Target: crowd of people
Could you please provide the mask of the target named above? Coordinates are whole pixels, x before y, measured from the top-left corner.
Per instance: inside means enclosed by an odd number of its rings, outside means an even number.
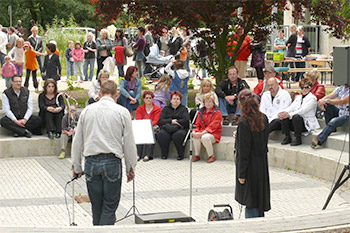
[[[87,141],[94,142],[94,136],[108,139],[108,135],[115,137],[113,130],[106,130],[106,135],[98,129],[99,125],[95,118],[101,110],[113,115],[118,112],[123,115],[112,124],[111,128],[125,124],[129,125],[131,120],[150,120],[161,151],[161,159],[168,159],[170,142],[175,144],[178,161],[184,158],[185,145],[184,141],[191,122],[196,126],[192,132],[194,148],[193,162],[200,160],[201,144],[206,150],[208,164],[216,161],[213,144],[220,142],[223,125],[238,125],[236,135],[236,200],[247,207],[246,217],[264,216],[264,212],[270,209],[270,192],[267,159],[267,145],[269,134],[280,129],[284,137],[281,144],[295,146],[302,145],[302,135],[310,134],[320,127],[317,117],[324,112],[327,127],[312,140],[312,149],[321,146],[335,129],[349,122],[349,86],[339,86],[330,94],[326,95],[324,86],[317,81],[321,74],[316,70],[298,74],[293,79],[299,83],[300,91],[292,95],[284,89],[282,80],[276,73],[273,67],[264,67],[264,42],[250,41],[249,37],[244,38],[242,50],[234,66],[227,68],[227,78],[218,83],[215,89],[210,79],[201,80],[200,88],[195,98],[196,109],[188,110],[188,80],[192,75],[189,66],[189,31],[185,29],[182,36],[178,29],[172,28],[170,37],[166,26],[161,29],[161,36],[155,36],[151,25],[138,28],[138,41],[133,45],[135,65],[127,68],[125,74],[126,56],[124,52],[128,45],[122,30],[117,30],[114,41],[110,39],[107,30],[101,30],[101,37],[94,41],[92,34],[88,33],[86,37],[87,41],[81,46],[80,42],[69,41],[65,56],[67,60],[67,75],[76,74],[79,69],[81,81],[92,81],[87,108],[83,112],[83,118],[92,121],[89,127],[85,121],[79,128],[80,133],[86,132]],[[13,132],[15,137],[24,136],[30,138],[32,134],[41,135],[44,127],[49,139],[59,138],[62,142],[59,158],[64,159],[67,142],[71,140],[80,121],[76,106],[72,104],[67,112],[64,100],[57,87],[57,82],[61,76],[61,68],[59,56],[55,43],[46,44],[47,54],[43,54],[42,40],[37,34],[37,26],[31,28],[32,34],[25,43],[20,37],[15,42],[8,56],[4,56],[2,74],[6,81],[6,89],[2,95],[2,102],[5,115],[1,120],[1,126]],[[147,90],[142,92],[141,78],[145,68],[145,56],[155,44],[163,55],[173,55],[174,59],[168,64],[153,91]],[[310,48],[310,43],[303,33],[303,28],[292,25],[290,38],[286,39],[282,30],[275,42],[275,49],[282,50],[290,56],[305,56]],[[32,74],[34,88],[39,89],[35,73],[39,68],[42,73],[45,81],[43,89],[38,98],[39,116],[33,115],[33,103],[32,96],[28,88],[30,74]],[[104,61],[111,56],[114,48],[116,63],[120,77],[119,93],[116,93],[116,84],[110,80],[110,73],[103,68]],[[252,66],[256,69],[259,82],[252,91],[245,79],[247,60],[252,52]],[[137,154],[137,159],[146,162],[153,159],[154,144],[129,148]],[[86,144],[79,135],[80,145],[73,148],[75,155],[75,173],[81,173],[81,161],[77,159],[81,145]],[[232,48],[244,33],[244,28],[237,26],[236,31],[229,43]],[[26,57],[26,78],[23,87],[21,71]],[[133,176],[134,161],[130,159],[127,173]],[[87,156],[87,166],[92,166],[95,162],[93,156]],[[97,60],[97,79],[93,80],[95,56]],[[108,145],[101,141],[97,147],[106,148],[119,146]],[[83,149],[93,154],[99,152],[91,146]],[[103,155],[105,160],[111,160],[112,155],[108,153]],[[245,193],[258,193],[259,198]],[[45,56],[44,63],[41,62],[40,56]],[[257,183],[262,184],[262,188],[256,188]],[[98,135],[91,133],[95,128]],[[94,218],[97,226],[100,220]],[[298,67],[305,65],[299,62]],[[290,132],[294,131],[294,139]],[[123,136],[118,134],[118,140]],[[87,188],[95,189],[93,185]],[[109,220],[115,221],[115,216]],[[90,66],[90,73],[86,72]]]

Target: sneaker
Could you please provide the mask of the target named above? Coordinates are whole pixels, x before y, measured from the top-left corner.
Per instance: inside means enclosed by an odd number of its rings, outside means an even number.
[[[65,157],[65,152],[61,152],[58,158],[60,159],[64,159]]]
[[[48,132],[48,137],[49,139],[53,139],[54,137],[53,132]]]
[[[229,125],[230,121],[229,122],[229,117],[228,116],[224,116],[223,123],[223,125]]]
[[[19,137],[20,135],[16,133],[15,132],[13,136],[15,137]]]
[[[148,162],[150,160],[148,156],[144,156],[143,161],[144,162]]]
[[[184,156],[179,156],[178,155],[177,160],[179,160],[179,161],[184,159]]]
[[[283,145],[285,145],[291,143],[292,140],[290,135],[288,135],[290,134],[286,135],[284,139],[281,143]]]
[[[232,119],[232,121],[231,125],[234,126],[232,125],[237,125],[238,124],[240,115],[234,115]]]
[[[316,136],[312,139],[311,148],[313,148],[314,149],[318,147],[319,145],[319,140],[317,136]]]
[[[213,155],[211,156],[210,156],[207,162],[210,163],[214,162],[216,160],[214,155]]]
[[[192,162],[195,162],[200,160],[200,156],[195,156],[192,158]]]
[[[60,133],[56,133],[55,136],[55,138],[60,138],[61,136],[61,134]]]

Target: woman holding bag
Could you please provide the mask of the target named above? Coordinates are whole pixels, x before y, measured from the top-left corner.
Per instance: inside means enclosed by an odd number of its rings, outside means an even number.
[[[122,30],[120,29],[118,29],[115,34],[115,38],[113,44],[115,52],[115,54],[116,66],[118,67],[118,71],[119,77],[124,77],[124,66],[127,65],[127,58],[125,52],[125,50],[127,50],[128,43],[126,38],[125,38]]]
[[[98,67],[96,75],[97,78],[101,69],[103,69],[103,62],[108,56],[112,56],[111,50],[113,46],[111,39],[109,39],[109,35],[107,30],[106,29],[102,29],[101,32],[101,38],[98,38],[96,42],[97,46],[97,63]]]
[[[187,108],[183,105],[181,105],[182,94],[178,91],[173,91],[171,94],[171,99],[170,104],[163,109],[159,119],[158,124],[161,128],[161,129],[157,136],[159,144],[161,148],[161,159],[167,159],[169,152],[170,141],[173,140],[178,153],[177,160],[182,160],[184,157],[184,151],[185,147],[182,145],[188,130],[189,126],[189,114]]]

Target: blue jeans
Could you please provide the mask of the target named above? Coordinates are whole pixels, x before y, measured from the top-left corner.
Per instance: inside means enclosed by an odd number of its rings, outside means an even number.
[[[186,93],[182,96],[181,103],[181,104],[187,107],[188,99],[188,93]]]
[[[121,192],[122,174],[122,163],[120,159],[116,157],[112,154],[100,154],[93,156],[89,156],[85,158],[85,171],[86,181],[88,192],[92,207],[93,225],[114,225],[116,219],[116,215],[115,213],[119,204]]]
[[[324,106],[326,110],[324,113],[325,117],[325,123],[327,124],[334,118],[339,116],[339,107],[338,109],[335,105],[331,105],[329,104]]]
[[[135,104],[130,104],[130,100],[131,99],[127,98],[121,94],[120,94],[117,100],[117,103],[123,106],[129,110],[129,112],[133,111],[137,109],[139,105],[139,104],[138,100]],[[129,91],[130,97],[131,95],[134,99],[136,95],[136,93],[134,91]]]
[[[190,57],[188,56],[184,62],[185,68],[189,73],[190,71],[189,63],[190,61]]]
[[[246,206],[245,211],[245,218],[251,218],[260,217],[259,213],[259,209],[257,208],[247,208]]]
[[[94,73],[94,70],[95,58],[91,58],[89,59],[85,59],[84,64],[83,70],[85,79],[85,81],[91,81],[93,77]],[[90,71],[88,76],[88,68],[90,65]]]
[[[336,128],[339,127],[343,126],[348,124],[349,116],[338,116],[340,117],[335,117],[330,120],[327,124],[327,125],[317,137],[318,137],[319,143],[321,145],[325,142],[330,134],[335,131]]]
[[[67,61],[67,78],[71,77],[69,76],[74,76],[74,62]]]
[[[84,79],[83,68],[83,63],[81,62],[74,62],[74,75],[77,79],[78,81],[78,71],[79,69],[80,79],[82,81],[84,81],[85,77]]]
[[[241,111],[239,105],[238,107],[236,102],[235,101],[234,105],[230,105],[224,98],[219,98],[219,107],[222,114],[222,116],[228,116],[229,113],[233,113],[239,115],[240,115]]]

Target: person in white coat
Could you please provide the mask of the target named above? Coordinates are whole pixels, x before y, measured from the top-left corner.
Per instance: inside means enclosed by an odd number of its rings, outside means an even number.
[[[278,117],[278,113],[285,109],[290,105],[292,101],[289,92],[285,90],[280,87],[276,78],[272,77],[267,80],[267,85],[268,91],[264,92],[264,93],[261,98],[260,107],[260,111],[266,115],[269,121],[269,133],[276,130],[281,130],[281,123],[279,118]]]
[[[320,127],[316,115],[317,103],[317,99],[311,92],[312,82],[308,79],[305,78],[299,81],[299,85],[302,93],[296,97],[293,103],[287,108],[278,114],[278,116],[281,121],[282,129],[282,133],[285,134],[285,137],[281,144],[284,145],[290,143],[291,146],[296,146],[302,144],[301,134],[304,132],[310,132]],[[294,130],[295,141],[292,141],[290,133],[291,130]]]

